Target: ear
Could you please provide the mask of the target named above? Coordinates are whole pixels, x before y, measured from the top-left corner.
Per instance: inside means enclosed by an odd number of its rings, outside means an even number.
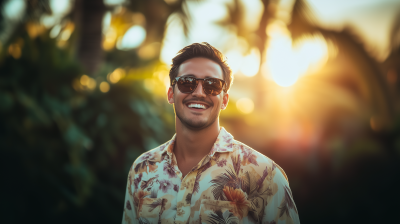
[[[175,103],[174,102],[174,91],[172,86],[170,86],[168,90],[167,96],[168,98],[168,102],[171,104]]]
[[[221,103],[221,108],[222,110],[226,109],[227,106],[229,101],[229,94],[228,93],[224,93],[223,100],[222,105]]]

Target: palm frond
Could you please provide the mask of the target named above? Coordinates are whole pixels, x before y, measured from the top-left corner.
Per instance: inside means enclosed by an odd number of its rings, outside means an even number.
[[[257,182],[255,178],[251,178],[250,173],[251,172],[246,172],[246,175],[245,173],[247,180],[248,178],[249,184],[249,194],[250,194],[256,190],[257,188]]]
[[[248,171],[246,171],[246,173],[244,175],[241,179],[241,188],[243,191],[244,192],[248,195],[249,195],[251,190],[250,185],[250,176]]]
[[[226,223],[223,217],[221,217],[215,214],[211,214],[210,219],[207,221],[211,224],[226,224]]]
[[[394,112],[393,101],[386,81],[376,60],[369,55],[361,41],[355,33],[356,32],[350,30],[349,28],[343,31],[336,31],[322,28],[317,25],[309,8],[304,0],[296,0],[292,12],[292,20],[288,27],[294,42],[306,35],[321,35],[327,40],[332,41],[338,49],[340,54],[345,56],[351,60],[353,65],[362,76],[353,75],[353,77],[346,77],[356,79],[355,82],[364,84],[371,92],[369,102],[371,111],[384,119],[383,123],[387,124],[393,116]],[[353,93],[360,98],[364,97],[359,93]],[[396,24],[394,28],[395,30],[397,25]],[[350,88],[345,86],[344,88]]]
[[[284,186],[285,194],[285,196],[281,203],[281,204],[279,208],[280,210],[279,217],[282,217],[285,212],[287,216],[290,216],[289,211],[289,209],[293,209],[298,213],[295,205],[291,195],[292,195],[291,191],[290,190],[287,186]]]
[[[315,21],[315,18],[306,2],[303,0],[295,0],[295,2],[292,9],[292,18],[291,23],[287,26],[290,31],[293,39],[295,39],[302,35],[303,32],[311,33],[315,31],[315,28],[311,21]]]
[[[231,212],[227,211],[226,210],[223,214],[221,210],[217,210],[214,214],[211,214],[210,218],[208,221],[209,223],[214,224],[237,224],[239,223],[239,219],[232,214]]]
[[[231,224],[239,224],[239,220],[238,217],[234,216],[233,213],[229,212],[230,211],[225,211],[223,214],[224,220],[226,223]]]
[[[223,214],[221,210],[217,210],[214,214],[211,214],[210,218],[208,221],[209,223],[214,224],[239,224],[240,221],[239,221],[238,217],[234,216],[231,212],[227,211],[226,210]]]
[[[249,32],[247,31],[249,31],[245,23],[243,22],[244,20],[245,13],[244,8],[241,1],[237,0],[233,0],[226,3],[226,7],[228,12],[226,17],[216,22],[216,24],[222,27],[233,26],[235,27],[237,31],[237,35],[241,37],[246,37],[246,36]]]
[[[289,187],[285,186],[284,185],[285,193],[285,197],[286,203],[288,207],[289,208],[293,209],[298,213],[297,209],[294,202],[292,193]]]
[[[236,159],[234,156],[231,156],[231,159],[233,163],[235,173],[238,174],[239,174],[240,169],[241,165],[241,159],[239,154]]]
[[[212,185],[213,189],[212,191],[214,196],[216,200],[225,200],[223,190],[225,186],[231,187],[235,189],[240,188],[241,190],[242,183],[242,179],[237,176],[235,172],[229,169],[224,171],[226,171],[226,172],[209,181],[214,184]]]
[[[183,29],[183,34],[184,32],[185,37],[188,37],[190,27],[191,23],[191,18],[189,12],[188,14],[187,6],[185,0],[179,0],[179,1],[173,4],[169,5],[169,10],[171,14],[175,13],[180,21],[182,25]]]
[[[183,30],[184,35],[187,37],[189,33],[189,29],[191,24],[191,19],[189,15],[184,11],[187,11],[183,8],[177,12],[182,24]]]
[[[214,184],[212,185],[213,189],[212,191],[214,196],[216,200],[224,200],[224,195],[223,190],[225,186],[229,186],[237,188],[235,183],[237,178],[235,174],[231,171],[230,170],[226,170],[227,173],[222,173],[224,174],[219,175],[215,178],[210,181],[210,182]]]
[[[279,213],[279,217],[281,217],[286,213],[288,217],[289,215],[289,213],[288,208],[286,204],[281,205],[283,204],[281,204],[280,208],[279,206],[280,211]]]
[[[263,170],[263,174],[262,176],[257,182],[258,189],[261,189],[261,187],[264,181],[268,174],[268,167],[267,165],[264,171]]]

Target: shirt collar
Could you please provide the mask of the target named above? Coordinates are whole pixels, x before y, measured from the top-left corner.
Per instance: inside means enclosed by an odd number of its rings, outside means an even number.
[[[226,128],[221,127],[219,134],[211,150],[210,151],[209,156],[212,157],[217,152],[221,153],[228,152],[232,152],[233,150],[233,136],[224,129]]]
[[[208,155],[211,157],[217,152],[221,153],[228,152],[232,152],[233,150],[233,136],[224,129],[226,128],[221,127],[220,130],[219,134],[215,142]],[[163,156],[168,156],[167,160],[171,160],[173,156],[173,150],[175,142],[176,137],[176,133],[170,141],[169,141],[161,146],[160,147],[160,155]]]

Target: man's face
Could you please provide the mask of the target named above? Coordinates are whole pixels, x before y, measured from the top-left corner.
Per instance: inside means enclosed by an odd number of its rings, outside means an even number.
[[[180,122],[187,127],[194,130],[200,130],[213,124],[218,120],[219,114],[221,109],[225,109],[228,103],[229,95],[222,91],[218,96],[206,95],[203,90],[203,81],[199,80],[199,84],[193,93],[181,93],[176,85],[168,89],[168,102],[174,104],[175,112],[177,118],[177,122]],[[210,59],[202,58],[192,58],[181,64],[179,68],[178,77],[183,76],[190,76],[198,78],[207,78],[209,77],[223,79],[223,73],[220,65]],[[194,104],[199,104],[204,105],[205,109],[203,108],[190,107]]]

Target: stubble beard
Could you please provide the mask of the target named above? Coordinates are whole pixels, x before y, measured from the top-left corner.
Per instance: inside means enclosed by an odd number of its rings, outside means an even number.
[[[191,130],[196,130],[196,131],[204,129],[208,127],[214,123],[218,119],[219,113],[215,113],[215,115],[211,114],[208,120],[202,121],[195,121],[184,117],[179,111],[175,109],[175,113],[177,117],[184,126]],[[209,121],[211,122],[208,122]]]

